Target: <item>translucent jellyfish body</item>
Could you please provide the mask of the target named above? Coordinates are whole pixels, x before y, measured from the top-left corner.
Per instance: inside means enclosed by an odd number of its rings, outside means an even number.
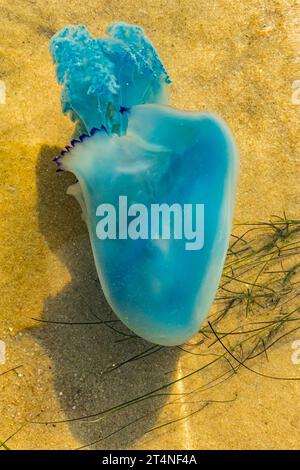
[[[52,39],[51,50],[57,69],[58,80],[63,86],[62,98],[63,110],[70,113],[84,134],[77,138],[55,159],[59,169],[73,172],[79,181],[68,189],[79,201],[88,228],[96,266],[103,291],[114,312],[135,333],[154,343],[165,345],[177,345],[189,340],[199,329],[211,306],[218,286],[227,250],[233,214],[238,168],[237,152],[232,135],[226,125],[217,117],[210,114],[179,111],[167,105],[169,78],[153,47],[141,28],[119,23],[108,28],[108,39],[93,39],[85,27],[67,27]],[[161,207],[167,211],[168,229],[163,228]],[[159,215],[154,222],[153,214]]]

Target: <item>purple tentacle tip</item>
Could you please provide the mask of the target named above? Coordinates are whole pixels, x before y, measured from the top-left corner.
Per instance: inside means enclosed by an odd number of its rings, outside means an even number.
[[[96,133],[100,131],[100,129],[98,128],[92,128],[90,132],[91,137],[92,136],[96,134]]]
[[[55,157],[55,159],[54,157],[52,161],[58,166],[62,165],[61,164],[61,161],[60,161],[62,157],[62,155],[59,155]]]
[[[121,114],[126,113],[124,112],[129,112],[130,110],[130,108],[129,107],[121,106],[119,110]]]

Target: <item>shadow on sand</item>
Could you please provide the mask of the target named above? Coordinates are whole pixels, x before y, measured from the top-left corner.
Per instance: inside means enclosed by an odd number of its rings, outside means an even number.
[[[75,200],[65,194],[68,185],[74,182],[74,176],[66,173],[56,175],[54,166],[51,161],[61,150],[55,147],[42,146],[37,164],[38,204],[39,227],[50,248],[69,270],[72,280],[57,296],[48,298],[44,304],[43,319],[50,322],[95,322],[108,319],[110,323],[89,325],[68,325],[45,323],[30,331],[52,359],[53,365],[54,383],[66,420],[97,413],[133,399],[157,388],[171,379],[170,373],[176,368],[178,353],[177,348],[159,348],[135,336],[118,321],[104,297],[96,273],[86,228],[81,219],[80,208]],[[68,424],[74,436],[84,445],[97,441],[93,448],[125,449],[131,446],[155,425],[158,413],[165,402],[166,396],[161,396],[126,408],[99,421],[73,420]],[[124,361],[144,353],[145,356],[121,365]]]

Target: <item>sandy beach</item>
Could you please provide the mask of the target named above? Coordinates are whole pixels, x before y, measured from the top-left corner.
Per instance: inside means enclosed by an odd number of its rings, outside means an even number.
[[[0,339],[6,346],[5,362],[0,363],[0,449],[71,449],[80,448],[119,449],[299,449],[300,413],[300,382],[296,380],[273,380],[254,373],[242,367],[223,383],[195,391],[229,371],[235,361],[218,361],[214,366],[203,368],[211,351],[199,335],[192,343],[193,355],[180,348],[157,348],[143,340],[131,338],[128,330],[119,323],[104,298],[97,278],[86,228],[77,201],[66,194],[67,187],[75,181],[72,174],[57,175],[52,160],[70,140],[75,125],[61,111],[59,87],[49,51],[49,41],[53,34],[67,24],[85,24],[95,36],[103,36],[107,25],[117,20],[141,25],[155,46],[173,82],[171,89],[171,104],[180,109],[216,112],[227,122],[236,138],[241,164],[235,219],[235,223],[267,221],[273,214],[299,220],[300,107],[297,103],[297,82],[300,78],[300,4],[298,0],[237,1],[233,0],[91,0],[48,0],[0,0],[0,81],[5,84],[0,112]],[[292,362],[293,342],[300,339],[300,330],[293,332],[274,345],[267,356],[263,353],[251,361],[251,367],[265,375],[300,378],[300,365]],[[159,390],[153,399],[139,400],[132,406],[106,411],[154,390]],[[250,321],[241,305],[239,316],[241,322]],[[289,305],[290,311],[300,306],[296,295]],[[234,328],[236,320],[229,317],[227,327]],[[181,401],[174,393],[187,398]],[[76,419],[91,415],[90,419]]]

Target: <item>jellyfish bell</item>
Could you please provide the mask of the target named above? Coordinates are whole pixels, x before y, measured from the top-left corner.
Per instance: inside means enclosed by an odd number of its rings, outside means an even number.
[[[72,171],[79,181],[69,189],[69,193],[75,196],[81,206],[88,229],[96,266],[103,291],[114,312],[136,334],[154,343],[170,346],[186,342],[197,332],[207,315],[217,290],[228,246],[233,215],[238,169],[237,149],[232,134],[224,122],[214,114],[181,111],[165,104],[170,80],[155,50],[141,28],[121,23],[109,28],[110,39],[93,39],[84,27],[67,27],[52,39],[51,48],[57,68],[58,80],[63,86],[62,99],[65,110],[71,109],[85,134],[77,137],[56,159],[59,170]],[[187,237],[183,236],[159,237],[150,217],[152,206],[202,207],[202,233],[198,249],[186,249]],[[147,209],[148,234],[144,227],[142,236],[128,237],[128,208],[138,205]],[[100,207],[110,210],[115,227],[107,227],[111,236],[99,236],[99,217],[106,217]],[[127,213],[120,212],[120,197],[126,198]],[[169,232],[175,233],[175,216],[169,219]],[[93,94],[89,92],[93,79]],[[123,77],[124,64],[127,73]]]

